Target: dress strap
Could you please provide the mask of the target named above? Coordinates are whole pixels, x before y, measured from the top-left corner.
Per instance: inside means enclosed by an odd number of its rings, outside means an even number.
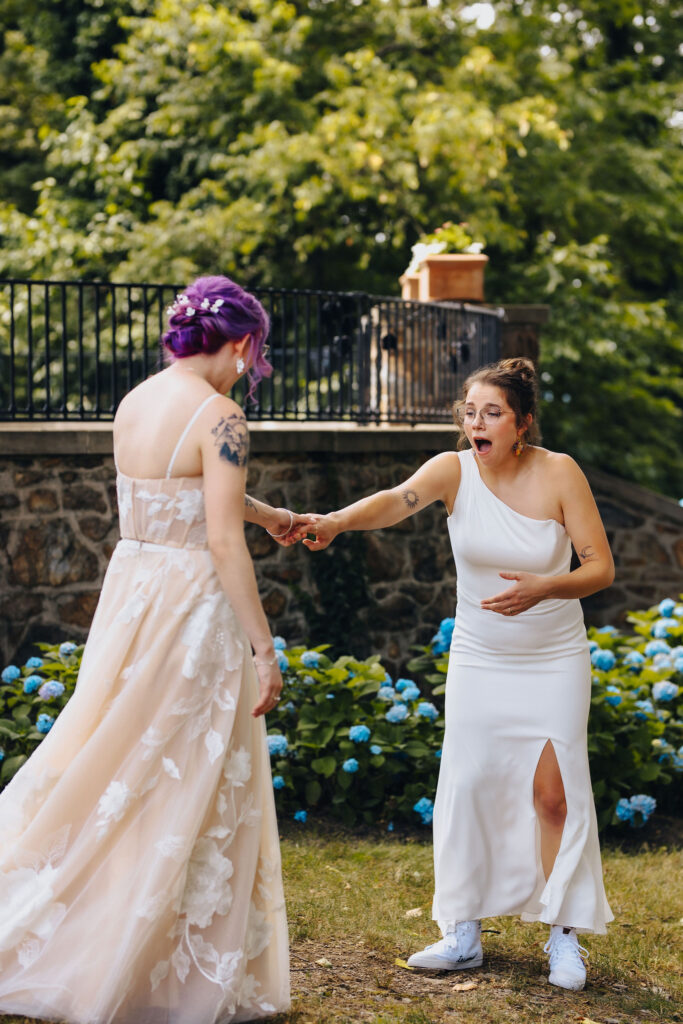
[[[170,459],[166,473],[166,479],[170,478],[173,466],[180,449],[190,430],[197,418],[213,398],[219,397],[217,393],[207,397],[196,410],[185,427],[177,443]]]

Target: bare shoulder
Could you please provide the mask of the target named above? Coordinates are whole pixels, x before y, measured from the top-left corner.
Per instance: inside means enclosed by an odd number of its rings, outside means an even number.
[[[556,452],[543,448],[535,448],[536,456],[538,463],[544,474],[555,482],[585,480],[585,477],[577,462],[570,456],[564,453]]]

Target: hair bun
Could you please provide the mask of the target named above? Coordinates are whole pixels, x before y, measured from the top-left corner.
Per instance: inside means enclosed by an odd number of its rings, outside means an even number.
[[[536,369],[531,359],[527,357],[519,356],[502,360],[498,365],[502,371],[520,379],[525,383],[532,383],[536,381]]]

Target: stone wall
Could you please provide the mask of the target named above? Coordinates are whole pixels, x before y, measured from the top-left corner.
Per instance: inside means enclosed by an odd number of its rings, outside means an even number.
[[[110,424],[6,424],[0,430],[0,644],[3,663],[27,655],[34,640],[84,639],[93,616],[104,571],[118,536]],[[389,530],[340,538],[328,551],[314,555],[301,546],[283,550],[257,526],[246,527],[263,601],[274,632],[295,640],[321,644],[334,635],[348,640],[347,651],[362,655],[380,651],[395,670],[405,663],[413,643],[426,643],[441,618],[454,612],[456,583],[443,509],[434,506]],[[454,435],[447,427],[361,428],[351,425],[253,424],[248,491],[259,499],[301,510],[325,511],[402,480],[431,455],[453,446]],[[607,528],[618,568],[614,587],[583,602],[587,620],[596,624],[619,623],[629,608],[645,606],[683,589],[683,510],[674,501],[598,472],[588,471]]]

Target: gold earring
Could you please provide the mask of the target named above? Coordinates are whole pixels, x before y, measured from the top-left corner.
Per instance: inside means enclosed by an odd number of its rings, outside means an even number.
[[[513,451],[516,457],[521,456],[526,446],[526,444],[523,439],[523,435],[520,434],[517,439],[513,446]]]

